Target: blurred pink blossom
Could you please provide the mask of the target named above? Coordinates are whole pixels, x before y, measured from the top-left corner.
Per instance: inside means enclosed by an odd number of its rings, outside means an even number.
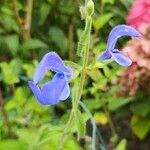
[[[133,95],[141,88],[149,92],[150,92],[150,25],[142,24],[139,28],[140,31],[143,35],[143,37],[139,39],[135,39],[131,41],[127,44],[127,46],[122,49],[123,53],[124,53],[130,57],[133,62],[133,64],[126,70],[120,73],[119,74],[119,82],[121,86],[121,89],[118,96]],[[127,82],[127,78],[128,80],[130,82]]]
[[[127,24],[128,24],[136,28],[138,28],[142,25],[140,24],[150,24],[150,0],[135,0],[135,1],[131,9],[127,18]]]

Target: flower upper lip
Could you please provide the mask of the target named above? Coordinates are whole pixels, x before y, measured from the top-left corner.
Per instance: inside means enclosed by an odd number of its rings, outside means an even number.
[[[119,50],[115,49],[115,46],[118,38],[120,38],[122,36],[130,36],[137,37],[141,36],[140,32],[139,32],[135,29],[134,28],[127,25],[119,25],[115,27],[114,27],[110,33],[108,38],[107,47],[106,51],[99,57],[100,62],[101,61],[106,59],[110,59],[112,56],[114,60],[119,64],[123,66],[128,66],[132,64],[132,61],[121,53]]]

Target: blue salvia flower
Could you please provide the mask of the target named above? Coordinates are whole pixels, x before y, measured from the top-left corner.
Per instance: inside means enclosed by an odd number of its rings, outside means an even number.
[[[131,27],[127,25],[119,25],[115,27],[114,27],[110,33],[108,38],[106,51],[99,57],[100,62],[101,61],[106,59],[110,59],[111,57],[119,64],[123,66],[128,66],[132,64],[132,62],[128,57],[124,56],[122,52],[117,49],[115,49],[115,46],[118,38],[120,38],[122,36],[129,36],[138,37],[142,35],[138,32],[138,31]]]
[[[33,81],[29,81],[29,86],[31,89],[34,95],[41,105],[52,105],[56,104],[60,101],[66,100],[69,97],[70,93],[70,88],[68,82],[72,75],[72,69],[68,67],[65,66],[61,58],[54,52],[49,52],[43,57],[41,61],[38,65],[36,69],[34,74]],[[40,87],[38,85],[39,82],[43,79],[45,74],[47,70],[50,70],[55,72],[56,73],[52,79],[52,80],[45,83]]]

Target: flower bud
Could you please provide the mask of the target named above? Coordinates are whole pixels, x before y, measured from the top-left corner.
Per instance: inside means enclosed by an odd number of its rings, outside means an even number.
[[[80,9],[81,18],[82,20],[86,18],[86,11],[84,6],[81,6]]]
[[[89,0],[87,4],[87,12],[90,17],[94,12],[94,4],[92,0]]]

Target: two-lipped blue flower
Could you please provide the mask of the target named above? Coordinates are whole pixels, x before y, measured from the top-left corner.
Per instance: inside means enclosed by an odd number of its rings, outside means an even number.
[[[99,58],[100,61],[104,60],[109,59],[112,57],[117,63],[123,66],[128,66],[132,64],[132,63],[131,59],[130,59],[123,54],[122,52],[117,49],[115,49],[115,46],[118,38],[120,38],[122,36],[127,36],[138,37],[142,35],[135,29],[134,28],[127,25],[119,25],[115,27],[114,27],[110,33],[108,38],[106,51],[102,54]]]
[[[66,100],[69,96],[70,94],[69,79],[71,78],[72,74],[72,69],[68,67],[65,66],[61,58],[54,52],[49,52],[43,57],[41,61],[38,65],[36,69],[34,74],[33,81],[29,81],[29,86],[31,89],[34,95],[41,105],[52,105],[56,104],[60,101]],[[50,70],[55,72],[56,73],[52,79],[52,80],[45,83],[40,87],[38,85],[39,82],[43,79],[45,74],[47,70]]]

